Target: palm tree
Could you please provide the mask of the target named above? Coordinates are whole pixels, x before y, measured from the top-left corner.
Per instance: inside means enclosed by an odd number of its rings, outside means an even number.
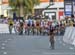
[[[9,0],[9,6],[13,8],[11,9],[14,9],[14,11],[18,11],[19,12],[19,16],[23,17],[24,16],[24,12],[25,14],[30,13],[34,13],[34,7],[35,5],[39,5],[40,4],[40,0]]]

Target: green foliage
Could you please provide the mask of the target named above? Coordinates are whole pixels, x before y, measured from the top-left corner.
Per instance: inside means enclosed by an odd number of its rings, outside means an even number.
[[[25,14],[27,13],[31,13],[30,12],[32,13],[32,11],[35,5],[39,5],[40,4],[40,0],[9,0],[9,6],[12,7],[12,8],[14,11],[19,11],[20,9],[20,7],[21,5]],[[19,10],[17,10],[17,9],[18,9]]]

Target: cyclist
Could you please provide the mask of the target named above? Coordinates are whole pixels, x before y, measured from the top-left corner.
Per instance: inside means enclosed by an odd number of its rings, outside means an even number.
[[[49,41],[51,45],[51,49],[54,49],[54,40],[55,42],[54,38],[55,32],[54,34],[55,28],[52,24],[52,22],[49,27]]]
[[[8,22],[9,28],[9,33],[12,34],[12,30],[14,22],[13,21],[11,18],[8,18]]]
[[[21,18],[19,21],[20,25],[19,30],[19,35],[23,35],[23,32],[24,22]]]

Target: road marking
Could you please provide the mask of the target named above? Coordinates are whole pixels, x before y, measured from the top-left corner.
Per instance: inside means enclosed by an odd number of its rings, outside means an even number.
[[[1,47],[1,49],[5,49],[5,47]]]
[[[69,49],[73,50],[75,48],[71,47]]]
[[[8,52],[3,52],[4,55],[8,54],[6,53]]]
[[[49,54],[53,55],[51,54],[55,55],[58,54],[56,55],[60,54],[58,55],[63,54],[67,54],[65,55],[71,54],[75,54],[75,53],[55,53],[43,52],[43,54]]]
[[[2,43],[3,47],[5,44],[6,43]]]

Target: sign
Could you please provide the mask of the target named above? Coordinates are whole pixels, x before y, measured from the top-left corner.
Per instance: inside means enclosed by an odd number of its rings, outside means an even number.
[[[55,18],[56,16],[57,15],[53,12],[47,12],[46,11],[45,16],[48,16],[50,19],[51,20],[57,19]]]
[[[72,0],[64,0],[64,12],[65,16],[71,16],[72,14],[73,8],[72,4]]]
[[[71,11],[72,6],[70,5],[66,5],[65,7],[65,11]]]
[[[65,14],[66,16],[70,16],[72,13],[72,5],[70,4],[66,4],[65,7]]]

